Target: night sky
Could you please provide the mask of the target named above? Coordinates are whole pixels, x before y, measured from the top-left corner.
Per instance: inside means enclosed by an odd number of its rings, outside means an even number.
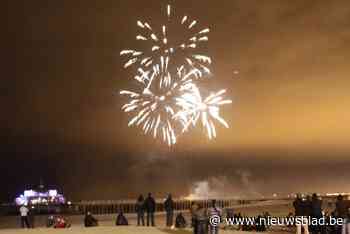
[[[41,177],[50,187],[57,187],[72,200],[133,198],[139,193],[153,192],[159,197],[170,191],[177,196],[187,195],[197,181],[210,181],[213,190],[217,189],[226,194],[245,196],[269,195],[275,192],[327,192],[350,191],[349,179],[350,173],[350,124],[350,77],[350,1],[219,0],[176,0],[170,1],[178,14],[185,13],[198,19],[200,24],[211,28],[207,50],[213,60],[212,71],[215,78],[204,82],[204,87],[219,89],[225,87],[234,103],[222,109],[222,114],[230,125],[230,130],[218,126],[218,137],[213,141],[207,140],[200,128],[179,138],[176,146],[169,148],[161,142],[144,135],[138,128],[127,128],[129,116],[120,110],[126,99],[114,94],[122,89],[133,89],[132,70],[123,70],[124,59],[119,57],[120,50],[134,46],[137,30],[136,21],[142,19],[161,25],[165,18],[166,0],[85,0],[19,1],[4,2],[5,25],[2,29],[2,54],[0,101],[1,156],[0,171],[0,201],[11,201],[18,193],[39,183]]]

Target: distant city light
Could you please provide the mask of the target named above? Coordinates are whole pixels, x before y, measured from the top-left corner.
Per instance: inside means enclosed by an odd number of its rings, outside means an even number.
[[[36,193],[32,190],[25,190],[24,193],[24,197],[30,197],[35,196]]]
[[[45,205],[52,204],[63,204],[65,203],[65,199],[63,195],[59,194],[57,190],[53,190],[41,191],[40,192],[33,190],[25,190],[24,193],[17,197],[15,200],[16,205],[26,205],[30,204],[32,205],[41,204]]]

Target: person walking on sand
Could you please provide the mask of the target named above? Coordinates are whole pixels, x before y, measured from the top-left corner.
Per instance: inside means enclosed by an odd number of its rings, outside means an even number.
[[[145,209],[147,213],[147,226],[149,226],[151,222],[151,226],[155,226],[154,218],[154,214],[156,207],[156,203],[154,198],[153,198],[151,193],[149,193],[148,196],[145,201]]]
[[[30,228],[30,226],[28,216],[29,210],[25,205],[22,205],[19,210],[20,211],[21,221],[21,227],[23,228],[28,227],[26,228]]]
[[[137,226],[140,226],[142,223],[142,226],[145,226],[144,217],[145,206],[144,201],[145,203],[143,195],[140,195],[137,200],[135,208],[137,215]]]
[[[173,225],[174,208],[174,203],[172,199],[172,195],[170,193],[164,203],[164,208],[166,212],[166,226],[168,227],[172,227]]]

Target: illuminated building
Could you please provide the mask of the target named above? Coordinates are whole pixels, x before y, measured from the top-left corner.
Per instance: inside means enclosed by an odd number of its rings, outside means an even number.
[[[61,204],[65,204],[66,200],[64,196],[61,193],[60,195],[56,189],[54,189],[46,190],[43,185],[44,184],[40,183],[39,189],[35,190],[31,189],[32,190],[25,190],[23,194],[16,198],[15,201],[16,205],[24,205],[22,204],[29,205],[27,204],[34,205],[45,205],[54,204],[56,205]]]

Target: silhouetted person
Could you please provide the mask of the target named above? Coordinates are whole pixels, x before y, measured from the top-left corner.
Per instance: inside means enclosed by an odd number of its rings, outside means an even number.
[[[19,210],[20,212],[21,220],[21,224],[22,228],[26,228],[24,227],[30,228],[29,220],[28,217],[29,209],[24,205],[22,205]]]
[[[322,202],[317,195],[317,194],[314,193],[312,196],[312,200],[311,205],[312,209],[311,210],[311,216],[312,218],[320,220],[323,216],[322,211]],[[312,225],[311,232],[314,234],[321,233],[321,232],[323,228],[321,225]]]
[[[28,220],[30,227],[30,228],[34,228],[35,220],[35,211],[33,206],[29,206],[32,208],[29,208],[29,211],[27,217],[28,215]]]
[[[329,228],[329,234],[340,234],[341,232],[342,227],[338,225],[334,224],[335,225],[330,225]],[[338,216],[335,208],[335,211],[331,212],[331,215],[332,216],[328,217],[328,223],[330,223],[331,218],[336,219],[338,218]]]
[[[269,212],[267,211],[263,213],[263,218],[265,218],[265,220],[268,220],[271,216]],[[266,230],[270,228],[269,224],[267,223],[263,224],[265,225],[265,228]]]
[[[91,214],[91,212],[87,212],[86,216],[85,214],[84,223],[85,227],[93,227],[98,226],[98,220],[92,216],[94,215]]]
[[[49,215],[51,216],[48,216],[46,223],[46,227],[49,227],[47,228],[52,227],[53,227],[54,223],[55,223],[55,219],[53,215]]]
[[[346,218],[348,210],[348,205],[344,199],[342,195],[340,195],[337,197],[336,206],[336,212],[338,216],[338,217],[345,218]]]
[[[322,211],[322,216],[324,217],[326,225],[323,225],[321,228],[321,234],[333,234],[332,231],[334,225],[330,225],[330,213],[329,215],[328,211]]]
[[[249,217],[243,214],[243,220],[242,231],[253,231],[255,227],[254,225],[253,227],[253,223],[252,223],[247,219],[250,219],[250,217],[248,218]]]
[[[296,217],[301,216],[305,215],[304,214],[303,207],[303,201],[300,195],[298,194],[296,198],[293,203],[293,206],[295,211],[294,213]]]
[[[344,223],[342,227],[342,234],[350,234],[350,209],[348,208],[345,219],[344,218]]]
[[[315,217],[320,217],[324,216],[322,214],[322,199],[321,201],[315,192],[312,196],[312,216]]]
[[[243,219],[242,225],[241,228],[242,231],[250,231],[250,228],[246,219]],[[243,214],[244,218],[247,218],[244,216]]]
[[[256,219],[256,227],[255,227],[257,232],[265,232],[266,230],[266,226],[263,220],[264,218],[264,216],[258,215],[258,217]]]
[[[137,200],[135,208],[136,209],[137,217],[137,225],[139,226],[141,223],[143,227],[145,225],[144,220],[145,203],[143,195],[140,195],[138,199]]]
[[[197,209],[195,213],[195,221],[196,227],[193,229],[197,231],[196,232],[195,234],[207,234],[208,232],[208,219],[207,210],[204,208],[199,204]]]
[[[336,206],[336,213],[338,217],[343,219],[343,225],[341,227],[337,227],[338,232],[339,234],[342,233],[346,232],[346,225],[347,227],[345,220],[347,217],[348,209],[349,207],[347,203],[344,199],[342,195],[340,195],[337,197]]]
[[[164,203],[164,208],[166,212],[166,225],[167,227],[171,227],[173,224],[174,207],[174,202],[173,202],[171,194],[170,193]]]
[[[298,194],[297,197],[293,203],[293,204],[295,211],[295,215],[300,221],[304,221],[303,222],[299,222],[296,224],[297,230],[296,234],[301,234],[301,231],[303,227],[304,229],[304,234],[309,234],[308,224],[307,220],[307,216],[306,218],[308,212],[307,209],[307,204],[302,198],[300,194]]]
[[[217,216],[215,217],[220,217],[221,220],[221,213],[222,213],[221,209],[217,207],[216,202],[216,200],[212,200],[211,204],[211,208],[208,209],[208,214],[209,218],[212,217]],[[218,234],[219,232],[219,227],[217,226],[209,225],[209,228],[210,234]]]
[[[122,211],[118,214],[116,221],[116,225],[119,226],[126,226],[128,225],[128,221],[126,217],[124,215]]]
[[[227,219],[231,219],[234,218],[234,210],[232,209],[228,209],[230,208],[226,209],[226,217]]]
[[[191,219],[191,226],[193,229],[193,234],[197,234],[197,228],[196,217],[196,213],[198,209],[198,204],[194,202],[192,202],[191,205],[190,209]]]
[[[304,208],[305,212],[304,216],[308,216],[306,217],[312,216],[312,199],[310,195],[308,195],[307,194],[306,199],[304,202]]]
[[[242,218],[243,218],[241,213],[238,213],[235,218],[237,220],[242,220]],[[243,228],[243,227],[239,221],[238,229],[236,230],[242,230]]]
[[[307,194],[306,199],[304,202],[304,216],[307,218],[312,217],[312,199],[310,195],[308,195]],[[311,224],[313,223],[308,223],[308,227],[309,231],[310,232],[312,233],[314,229],[315,226]]]
[[[287,216],[288,219],[294,218],[292,217],[294,216],[292,212],[289,212]],[[292,228],[293,226],[292,222],[288,223],[287,226],[288,228]]]
[[[147,213],[147,226],[151,225],[150,224],[150,222],[152,226],[155,226],[154,219],[154,214],[156,207],[156,203],[150,192],[148,195],[148,196],[145,201],[145,209]]]
[[[184,217],[181,212],[176,216],[175,223],[175,227],[181,229],[181,228],[185,228],[186,226],[186,221]]]

